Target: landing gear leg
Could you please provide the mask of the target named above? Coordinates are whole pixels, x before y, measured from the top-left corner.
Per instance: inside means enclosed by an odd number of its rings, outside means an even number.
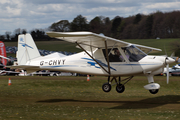
[[[154,82],[153,75],[147,75],[148,80],[149,84],[150,85],[146,85],[145,89],[148,89],[151,94],[155,94],[158,93],[160,86],[159,84],[155,83]]]
[[[125,89],[125,87],[122,83],[121,85],[121,77],[119,77],[119,82],[117,83],[116,90],[118,93],[123,93]],[[116,80],[116,82],[117,82],[117,81]]]

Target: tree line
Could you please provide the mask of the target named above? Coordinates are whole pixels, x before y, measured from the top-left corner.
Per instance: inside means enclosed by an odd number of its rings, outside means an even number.
[[[101,16],[97,16],[90,21],[88,21],[85,16],[79,15],[70,22],[67,20],[61,20],[57,22],[56,22],[49,26],[48,31],[63,32],[89,31],[92,32],[99,34],[102,33],[106,36],[107,36],[119,39],[140,39],[161,38],[179,38],[180,36],[180,11],[164,12],[158,11],[147,15],[141,14],[139,12],[139,14],[127,17],[126,18],[118,16],[114,17],[111,21],[109,17]],[[6,40],[17,41],[17,39],[18,35],[23,33],[23,34],[28,32],[24,29],[20,29],[20,28],[15,30],[13,35],[11,35],[11,32],[6,32],[5,35],[0,35],[0,39]],[[35,29],[30,32],[30,33],[35,40],[49,40],[52,38],[50,38],[45,34],[45,30],[41,29]]]
[[[86,18],[80,15],[77,16],[71,23],[67,20],[62,20],[58,22],[54,23],[49,27],[52,31],[61,32],[66,32],[73,31],[71,32],[80,31],[90,31],[98,34],[102,33],[106,36],[107,36],[119,39],[139,39],[160,38],[176,38],[180,37],[180,11],[165,12],[157,11],[157,12],[147,15],[139,14],[125,18],[118,16],[117,16],[111,20],[110,19],[109,17],[100,16],[96,16],[95,18],[88,22]]]
[[[7,41],[5,42],[17,41],[18,39],[18,35],[23,34],[29,33],[25,30],[27,29],[21,29],[19,28],[14,30],[14,34],[13,34],[10,32],[9,31],[5,32],[5,35],[0,35],[0,41]],[[38,40],[48,40],[51,38],[49,37],[45,34],[45,30],[43,29],[34,29],[36,30],[31,30],[30,33],[32,35],[33,39],[37,41]]]

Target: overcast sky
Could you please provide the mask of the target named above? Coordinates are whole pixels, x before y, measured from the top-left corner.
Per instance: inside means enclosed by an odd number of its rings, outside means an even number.
[[[51,24],[60,20],[69,20],[70,23],[76,16],[81,14],[82,16],[86,17],[89,21],[93,19],[93,18],[97,16],[101,16],[110,17],[110,19],[112,19],[116,16],[127,17],[129,16],[139,14],[137,13],[147,14],[158,11],[167,12],[175,10],[180,10],[180,0],[0,0],[0,35],[5,34],[6,31],[10,31],[13,35],[15,29],[19,28],[24,29],[26,29],[28,32],[36,28],[40,28],[45,29],[43,28],[48,28]]]

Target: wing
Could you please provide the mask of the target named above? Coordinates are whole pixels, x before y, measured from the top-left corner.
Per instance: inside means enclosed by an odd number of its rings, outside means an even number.
[[[107,42],[107,46],[108,48],[117,47],[126,47],[132,45],[131,43],[125,42],[121,40],[116,39],[109,37],[97,34],[90,32],[47,32],[47,35],[51,37],[58,38],[56,39],[61,39],[69,42],[76,43],[76,42],[80,45],[86,50],[88,51],[97,49],[98,48],[105,48],[105,43],[104,45],[105,40]],[[151,47],[143,46],[144,45],[133,44],[136,46],[146,53],[151,51],[152,52],[158,52],[163,50]]]

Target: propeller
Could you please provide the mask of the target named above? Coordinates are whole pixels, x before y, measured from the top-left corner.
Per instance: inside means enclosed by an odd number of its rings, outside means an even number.
[[[166,72],[167,78],[167,85],[169,82],[169,64],[167,64],[166,67],[167,71],[166,69],[167,74]]]
[[[165,58],[166,69],[166,73],[167,81],[167,85],[169,82],[169,65],[167,61],[168,61],[168,57]]]
[[[169,64],[174,62],[179,63],[180,61],[179,57],[173,57],[175,56],[175,52],[172,53],[170,57],[169,58],[166,51],[166,47],[164,44],[164,49],[166,56],[165,61],[166,69],[167,83],[168,85],[169,81]]]
[[[168,85],[169,81],[169,63],[173,63],[174,62],[178,63],[179,61],[179,57],[174,57],[170,56],[172,57],[166,57],[165,59],[166,69],[167,83]]]
[[[166,55],[165,62],[166,66],[166,70],[167,82],[168,85],[169,81],[169,62],[170,64],[173,60],[174,62],[173,55],[174,57],[174,52],[172,53],[170,57],[168,57],[166,49],[166,46],[164,44],[164,50]]]
[[[164,49],[166,56],[165,60],[166,68],[166,73],[167,81],[167,85],[169,82],[169,64],[167,63],[168,57],[166,50],[166,46],[164,44]]]

